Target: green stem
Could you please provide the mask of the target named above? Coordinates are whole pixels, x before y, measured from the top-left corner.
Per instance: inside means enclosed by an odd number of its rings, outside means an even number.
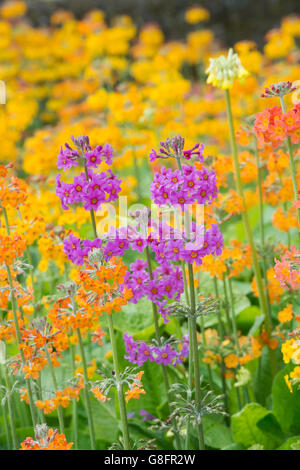
[[[205,335],[205,331],[204,318],[201,314],[200,318],[200,322],[202,337],[203,345],[205,350],[206,350],[207,344]],[[211,364],[207,364],[207,368],[209,381],[212,385],[213,384],[212,371],[210,365]]]
[[[133,158],[134,166],[135,175],[137,182],[137,186],[136,186],[138,198],[139,201],[141,198],[141,193],[140,182],[139,169],[137,161],[136,152],[134,152]]]
[[[214,284],[215,296],[219,303],[218,314],[218,318],[219,332],[220,338],[223,338],[222,341],[227,332],[222,320],[221,309],[221,300],[220,298],[218,285],[216,277],[213,278]]]
[[[193,351],[191,342],[189,345],[189,357],[190,359],[188,365],[188,385],[187,400],[190,401],[192,400],[193,378],[193,364],[191,359],[192,355],[192,351]],[[187,305],[190,306],[190,302],[188,288],[187,280],[185,270],[185,262],[181,261],[184,284],[184,291]],[[187,420],[186,433],[185,450],[189,450],[191,446],[191,436],[192,426],[190,420]],[[190,316],[188,318],[188,323],[189,341],[191,341],[192,337]]]
[[[227,389],[225,374],[225,365],[223,356],[222,354],[220,366],[220,371],[222,386],[223,396],[224,408],[225,412],[228,412],[228,408]],[[222,344],[224,340],[224,334],[226,333],[225,328],[222,321],[220,308],[218,308],[218,316],[219,336]],[[220,307],[221,307],[220,303],[220,299],[217,281],[216,277],[214,277],[214,285],[216,298],[219,302]],[[230,425],[230,420],[229,416],[225,415],[225,420],[228,426]]]
[[[193,266],[190,264],[188,264],[189,282],[190,293],[191,307],[191,315],[190,319],[191,323],[191,331],[193,355],[194,369],[195,388],[195,392],[196,404],[200,418],[197,425],[198,438],[199,446],[200,450],[205,450],[204,438],[203,431],[201,415],[201,390],[200,371],[199,356],[197,342],[196,310],[196,306],[194,285],[194,281]]]
[[[74,442],[74,450],[78,450],[78,423],[77,406],[77,402],[76,398],[73,398],[72,403],[72,438]],[[76,371],[75,364],[75,356],[74,347],[71,343],[70,345],[71,361],[71,365],[73,376],[74,378],[75,376],[75,369]]]
[[[7,397],[8,409],[9,414],[11,431],[12,435],[13,447],[16,451],[18,448],[18,440],[16,432],[15,421],[14,411],[12,402],[11,391],[10,383],[9,378],[6,367],[5,363],[1,368],[2,369],[5,380]]]
[[[241,350],[238,338],[238,333],[236,323],[236,316],[234,304],[234,299],[232,287],[232,283],[230,278],[228,278],[229,289],[231,305],[232,323],[233,328],[234,340],[237,352],[238,358],[242,357],[241,356]],[[241,401],[239,389],[240,388],[236,387],[237,393],[237,400],[238,402],[239,408],[240,410],[242,406]],[[243,386],[243,391],[245,397],[245,391]],[[237,369],[237,371],[240,367],[238,364]]]
[[[190,352],[192,349],[192,355],[189,356],[189,362],[193,358],[194,370],[195,392],[195,397],[197,408],[198,408],[199,418],[197,425],[198,441],[200,450],[205,450],[204,436],[203,431],[201,413],[201,388],[200,369],[197,336],[196,313],[196,304],[194,282],[193,266],[188,264],[189,285],[190,293],[190,307],[191,315],[189,319],[189,336]],[[184,221],[186,236],[188,240],[190,237],[190,221],[189,214],[186,209],[184,212]],[[182,168],[180,158],[180,154],[176,159],[179,170],[182,174]],[[203,332],[203,338],[204,336],[204,330]]]
[[[37,312],[36,303],[36,295],[34,277],[33,272],[33,262],[29,246],[26,246],[25,253],[26,251],[27,258],[29,263],[32,267],[32,269],[29,270],[30,274],[30,277],[33,291],[34,303],[33,301],[34,313],[34,317],[35,317]],[[21,221],[23,221],[22,215],[20,210],[18,208],[17,210],[18,216]]]
[[[90,401],[87,387],[88,385],[88,381],[87,366],[84,348],[81,333],[79,328],[78,327],[77,332],[77,333],[80,351],[83,366],[84,384],[85,385],[84,390],[85,401],[88,420],[89,431],[91,443],[91,449],[94,450],[96,449],[96,440],[95,436],[94,425]],[[76,308],[75,306],[75,310],[76,312]]]
[[[192,343],[193,337],[192,333],[190,317],[188,319],[189,345],[189,355],[188,376],[188,389],[187,398],[190,402],[192,400],[193,380],[193,363],[191,359],[192,359],[193,347]],[[189,419],[187,423],[186,434],[186,440],[185,447],[188,451],[191,447],[191,436],[192,426],[190,421]]]
[[[7,445],[8,449],[11,449],[13,444],[12,443],[9,427],[9,423],[8,422],[6,405],[5,403],[2,407],[3,419],[4,423],[4,427],[7,440]]]
[[[93,209],[90,209],[90,213],[92,225],[94,237],[97,238],[98,238],[97,230],[96,225],[95,214]],[[89,180],[88,171],[86,164],[84,166],[86,179],[87,181]]]
[[[232,328],[234,339],[235,344],[238,356],[240,357],[241,355],[241,351],[238,339],[238,334],[236,322],[236,316],[235,312],[234,299],[232,287],[232,283],[230,278],[228,278],[229,290],[231,305],[231,314],[232,324]]]
[[[157,305],[153,302],[152,301],[152,306],[154,322],[156,338],[157,342],[160,348],[162,344],[159,327],[159,320],[157,309]],[[153,276],[151,260],[149,247],[147,245],[146,249],[147,265],[148,266],[149,278],[151,280],[153,280]],[[167,374],[166,367],[163,363],[162,365],[163,377],[165,385],[167,395],[168,397],[169,391],[169,382]]]
[[[162,344],[159,327],[159,318],[157,310],[157,305],[152,301],[152,307],[156,338],[159,348]],[[169,389],[170,389],[169,381],[167,371],[167,367],[163,364],[161,364],[162,368],[163,377],[168,403],[168,412],[170,412],[170,404],[169,404],[172,399]],[[145,250],[146,252],[147,263],[149,275],[149,279],[153,281],[153,275],[151,259],[149,247],[148,245]],[[175,432],[175,437],[177,449],[180,449],[180,440],[178,432]]]
[[[126,407],[124,395],[123,390],[123,385],[120,378],[120,370],[118,356],[116,340],[114,329],[113,325],[112,314],[107,314],[107,318],[109,330],[112,349],[114,368],[117,386],[117,390],[119,403],[120,416],[122,425],[122,429],[124,444],[124,449],[129,451],[130,447],[130,441],[128,425]]]
[[[46,356],[52,379],[54,390],[54,391],[58,391],[58,388],[55,374],[54,369],[49,352],[47,344],[44,347],[44,349]],[[61,405],[57,408],[58,414],[58,418],[59,422],[60,432],[64,434],[64,424],[63,413]]]
[[[228,328],[228,332],[232,331],[232,327],[231,324],[229,311],[230,309],[230,305],[228,295],[226,280],[224,276],[223,277],[223,285],[225,301],[225,311],[227,323]]]
[[[263,178],[261,164],[259,159],[259,155],[258,151],[257,144],[255,144],[255,152],[257,171],[258,177],[257,179],[259,195],[259,211],[260,229],[261,247],[262,257],[261,255],[262,260],[263,276],[264,287],[266,294],[267,306],[268,310],[268,314],[271,324],[271,308],[269,298],[267,284],[268,286],[267,279],[267,271],[265,251],[265,245],[264,222],[264,204],[263,199],[262,184]]]
[[[185,266],[185,262],[181,260],[182,270],[184,285],[184,291],[187,305],[190,305],[190,303],[188,287],[186,275]]]
[[[14,290],[12,277],[9,265],[5,263],[9,284],[11,295],[11,302],[14,322],[16,334],[17,345],[20,350],[21,339],[21,334],[18,321],[17,308],[17,304],[16,299],[14,294]],[[35,417],[34,404],[32,390],[31,379],[26,380],[27,384],[28,393],[30,410],[33,424],[34,428],[37,423]],[[10,229],[6,210],[4,207],[0,206],[4,215],[6,230],[8,237],[10,234]],[[24,355],[21,349],[20,354],[23,365],[26,363]]]
[[[18,321],[17,310],[16,299],[14,295],[14,290],[11,272],[9,266],[5,262],[11,294],[11,300],[13,316],[16,334],[17,344],[20,351],[20,354],[23,365],[26,363],[24,355],[22,350],[20,350],[21,340],[21,334]],[[26,380],[27,384],[29,401],[30,410],[33,424],[34,428],[37,424],[35,416],[33,396],[32,392],[31,379]]]
[[[229,90],[227,89],[225,92],[227,113],[229,126],[231,149],[233,158],[237,191],[243,202],[244,208],[242,215],[243,221],[249,244],[251,249],[254,272],[257,286],[260,306],[265,318],[265,326],[266,330],[270,335],[271,331],[271,320],[269,316],[262,278],[253,237],[250,222],[248,216],[241,178],[238,158],[237,147],[235,137],[233,118],[231,107]],[[270,353],[270,364],[273,377],[277,371],[277,364],[275,355],[273,349]]]
[[[293,188],[294,194],[294,200],[297,201],[298,199],[298,195],[297,178],[295,164],[293,156],[293,149],[291,140],[289,136],[287,136],[287,144],[289,159],[289,164],[292,181]],[[296,209],[297,216],[298,222],[298,239],[300,245],[300,210],[300,209]],[[286,109],[284,101],[283,96],[280,96],[280,101],[283,114],[284,113],[286,113]]]

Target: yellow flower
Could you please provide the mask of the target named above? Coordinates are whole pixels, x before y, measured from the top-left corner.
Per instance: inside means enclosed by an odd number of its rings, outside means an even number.
[[[110,350],[105,354],[105,358],[107,359],[111,359],[112,357],[112,350]]]
[[[292,384],[291,386],[291,381],[289,380],[289,376],[287,373],[284,377],[284,379],[291,393],[293,393]]]
[[[214,59],[210,57],[210,64],[206,71],[208,75],[207,82],[217,87],[224,89],[228,89],[232,87],[235,79],[243,79],[249,75],[248,71],[242,65],[238,55],[232,51],[234,49],[229,49],[227,57],[222,55]]]
[[[12,1],[5,2],[1,9],[1,14],[2,18],[10,20],[18,17],[22,17],[25,13],[27,9],[26,3],[27,2],[14,0]]]
[[[210,15],[209,11],[204,8],[200,7],[193,7],[191,8],[190,8],[186,11],[185,16],[186,21],[190,24],[196,24],[202,21],[206,21],[210,19]]]
[[[283,355],[283,359],[285,363],[289,363],[292,358],[294,358],[295,354],[299,348],[298,349],[297,343],[294,339],[290,339],[283,343],[281,347],[281,351]]]
[[[290,377],[293,379],[300,379],[300,367],[298,366],[297,365],[291,373],[290,372]]]

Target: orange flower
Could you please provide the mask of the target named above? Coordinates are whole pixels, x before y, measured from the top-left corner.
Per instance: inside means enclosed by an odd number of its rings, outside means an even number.
[[[106,335],[106,331],[105,333],[100,327],[95,331],[94,332],[92,336],[92,342],[98,344],[100,346],[104,345],[103,344],[102,338]]]
[[[111,400],[111,398],[109,398],[103,394],[99,387],[96,386],[92,388],[91,391],[93,393],[97,400],[104,402],[108,400]]]
[[[74,443],[68,443],[64,434],[59,434],[57,430],[53,430],[52,428],[48,428],[47,425],[41,425],[35,427],[36,441],[31,437],[27,437],[21,444],[20,450],[70,450],[73,444]]]
[[[239,359],[237,355],[233,354],[229,354],[229,355],[225,357],[224,361],[227,368],[232,369],[236,368],[239,363]]]
[[[290,304],[288,304],[283,310],[278,313],[278,319],[280,323],[284,323],[289,321],[292,320],[293,316],[293,312],[292,305]]]

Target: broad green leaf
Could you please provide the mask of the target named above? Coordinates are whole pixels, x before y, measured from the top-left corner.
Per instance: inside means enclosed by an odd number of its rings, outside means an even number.
[[[233,443],[232,435],[230,429],[222,423],[217,422],[212,418],[208,416],[203,416],[203,427],[205,443],[208,446],[215,449],[221,449]]]
[[[162,366],[155,363],[145,362],[142,368],[143,372],[142,381],[143,387],[146,393],[145,394],[141,394],[138,400],[133,399],[128,402],[127,408],[129,412],[135,411],[135,418],[138,418],[140,410],[144,409],[155,417],[161,417],[162,409],[165,405],[167,401],[166,393],[162,373]]]
[[[281,443],[284,439],[284,434],[274,414],[270,412],[267,414],[261,419],[257,422],[257,427],[263,431],[266,434],[272,438],[277,441],[277,445]]]
[[[284,432],[289,432],[295,434],[300,434],[300,390],[294,390],[292,394],[285,383],[284,376],[293,370],[294,366],[288,365],[276,375],[272,388],[273,406],[273,412],[275,415]]]
[[[145,298],[141,298],[137,304],[129,303],[122,308],[122,311],[115,315],[114,316],[114,324],[115,328],[123,333],[126,332],[130,335],[132,335],[137,339],[143,340],[149,338],[154,332],[152,305],[150,301]],[[160,323],[163,323],[162,318]]]
[[[90,397],[91,406],[94,423],[96,439],[112,443],[116,440],[119,430],[119,423],[115,415],[113,404],[112,402],[105,402],[103,403],[94,399]]]
[[[272,376],[270,368],[269,350],[266,346],[262,352],[261,356],[258,360],[258,364],[254,379],[254,390],[257,401],[261,404],[266,406],[267,398],[270,396],[272,387]]]
[[[255,320],[253,324],[248,332],[248,336],[253,336],[257,331],[263,323],[265,318],[266,317],[262,314],[255,317]]]
[[[300,449],[300,445],[298,448],[298,444],[300,444],[300,435],[296,436],[294,436],[285,441],[277,450],[298,450]],[[297,447],[297,449],[294,448]]]
[[[247,448],[255,444],[262,444],[266,450],[274,449],[276,446],[276,441],[261,430],[256,424],[269,413],[267,409],[256,403],[250,403],[243,408],[240,412],[233,415],[231,421],[234,441],[243,445]]]
[[[260,309],[256,306],[250,306],[246,308],[239,312],[237,319],[237,325],[238,329],[242,330],[243,333],[248,333],[249,330],[254,323],[257,317],[258,318],[259,317],[261,313]]]
[[[245,450],[245,447],[243,445],[236,443],[232,443],[234,444],[231,444],[227,446],[222,448],[222,450]]]

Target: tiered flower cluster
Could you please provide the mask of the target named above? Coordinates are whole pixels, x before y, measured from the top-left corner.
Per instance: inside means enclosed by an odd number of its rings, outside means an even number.
[[[283,141],[289,136],[294,144],[300,143],[300,105],[296,104],[292,109],[284,113],[280,106],[274,106],[271,108],[267,108],[257,114],[255,119],[254,130],[260,144],[265,143],[271,143],[275,148],[282,144]]]
[[[74,443],[68,443],[64,434],[59,434],[57,429],[48,428],[46,424],[41,425],[37,425],[35,429],[35,440],[31,437],[27,437],[21,444],[21,450],[70,450]]]
[[[97,168],[103,161],[108,165],[112,164],[113,151],[109,143],[103,146],[99,145],[92,149],[87,136],[83,136],[76,139],[72,139],[77,149],[72,149],[69,144],[65,143],[65,149],[61,148],[58,158],[57,164],[58,168],[65,170],[78,166],[80,161],[84,165],[85,171],[74,177],[73,183],[65,183],[61,181],[61,174],[57,174],[56,181],[57,188],[55,193],[60,197],[63,209],[67,210],[70,205],[81,203],[86,210],[99,210],[101,203],[114,201],[118,198],[118,194],[121,190],[120,185],[121,181],[117,179],[110,169],[109,170],[95,173],[91,168]]]
[[[292,246],[290,250],[287,250],[280,260],[275,259],[275,267],[274,265],[275,274],[279,282],[281,287],[288,290],[299,291],[300,289],[300,250],[297,250],[295,246]]]
[[[126,332],[123,337],[125,343],[125,347],[127,355],[124,357],[132,363],[141,366],[148,360],[151,362],[155,362],[158,364],[164,364],[165,366],[171,364],[174,366],[184,361],[189,356],[189,341],[188,336],[183,336],[183,343],[179,345],[179,351],[178,351],[168,343],[161,346],[151,345],[147,345],[147,343],[142,341],[135,341],[132,336],[131,337]]]
[[[130,270],[128,270],[125,276],[125,285],[132,291],[133,295],[130,302],[137,303],[139,299],[145,296],[158,306],[158,311],[163,317],[166,324],[168,322],[166,311],[164,307],[167,302],[167,299],[179,300],[180,295],[183,291],[183,285],[182,272],[179,267],[173,266],[165,262],[152,271],[152,279],[150,279],[149,273],[147,270],[147,263],[139,259],[130,265]]]

